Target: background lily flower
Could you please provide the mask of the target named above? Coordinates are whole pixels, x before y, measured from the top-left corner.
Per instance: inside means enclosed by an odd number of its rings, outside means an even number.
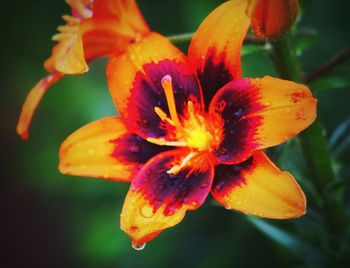
[[[297,17],[298,13],[298,0],[248,0],[248,4],[247,13],[251,20],[251,26],[253,30],[256,37],[260,39],[275,39],[281,36],[288,31],[291,26],[294,22]]]
[[[29,134],[28,131],[33,114],[45,92],[55,83],[66,74],[79,74],[88,71],[88,66],[86,62],[102,56],[106,56],[123,52],[128,44],[140,38],[148,33],[149,29],[140,12],[136,4],[135,0],[126,1],[120,0],[66,0],[72,10],[72,15],[64,15],[63,18],[66,22],[66,25],[58,27],[59,33],[53,36],[52,39],[57,42],[52,51],[52,55],[45,61],[44,66],[49,74],[35,85],[29,93],[22,108],[17,128],[17,132],[23,139],[27,139]]]
[[[307,86],[267,76],[263,78],[241,78],[240,50],[249,25],[249,19],[246,15],[246,0],[226,2],[213,11],[202,23],[191,42],[187,57],[162,36],[153,32],[138,42],[128,46],[125,53],[111,58],[107,70],[108,82],[111,94],[121,116],[105,118],[92,123],[73,133],[61,146],[59,169],[63,174],[98,177],[120,181],[131,181],[131,186],[125,200],[121,216],[121,227],[131,238],[136,248],[151,240],[165,229],[174,226],[182,220],[187,210],[195,210],[201,206],[209,193],[221,204],[227,208],[267,218],[284,219],[299,217],[305,213],[306,207],[305,196],[292,175],[277,168],[261,150],[281,143],[303,130],[313,122],[316,116],[316,102]],[[230,22],[235,17],[235,23]]]

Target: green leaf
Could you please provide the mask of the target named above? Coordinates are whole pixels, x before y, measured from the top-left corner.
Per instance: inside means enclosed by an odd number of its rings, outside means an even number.
[[[318,79],[312,83],[311,82],[311,87],[314,89],[318,90],[337,89],[346,88],[350,87],[350,73],[349,69],[343,68],[338,68],[327,75]]]
[[[265,50],[264,45],[258,44],[247,44],[242,47],[241,55],[244,56],[249,55],[254,53],[263,52]]]
[[[311,29],[301,29],[297,31],[296,31],[293,37],[296,51],[296,54],[299,56],[303,54],[303,52],[312,47],[315,43],[317,35],[317,32]]]
[[[337,156],[348,147],[350,146],[350,138],[349,134],[350,130],[350,119],[348,119],[344,121],[335,129],[330,138],[329,141],[330,150]]]
[[[309,245],[296,238],[291,234],[280,228],[271,224],[265,220],[252,216],[247,216],[248,221],[255,227],[271,239],[281,245],[294,254],[302,259],[311,258],[317,255],[317,250]]]

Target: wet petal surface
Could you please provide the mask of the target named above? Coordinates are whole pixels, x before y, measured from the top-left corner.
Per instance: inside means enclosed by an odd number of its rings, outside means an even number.
[[[224,132],[224,136],[222,144],[215,152],[220,162],[230,164],[239,163],[251,156],[254,151],[270,147],[282,143],[307,127],[315,120],[316,114],[316,101],[312,96],[311,92],[306,86],[292,82],[267,76],[260,79],[243,79],[231,82],[219,91],[213,99],[210,108],[210,114],[217,120],[222,120]]]
[[[145,38],[140,42],[130,46],[127,53],[112,59],[109,64],[107,72],[108,82],[111,93],[119,111],[128,127],[131,131],[144,138],[162,138],[168,140],[174,139],[173,135],[175,130],[172,126],[162,121],[155,111],[155,107],[158,107],[168,115],[170,114],[166,96],[162,81],[164,77],[171,77],[176,111],[180,118],[187,109],[187,104],[189,100],[193,101],[196,106],[201,106],[201,92],[196,77],[192,72],[183,54],[166,39],[158,34],[152,33]]]
[[[174,165],[178,165],[186,156],[190,152],[183,150],[173,150],[158,155],[153,158],[145,165],[132,182],[130,189],[125,200],[121,217],[121,227],[132,239],[135,243],[142,244],[152,239],[163,230],[179,223],[183,218],[187,210],[193,210],[198,208],[205,200],[210,190],[213,177],[213,166],[209,163],[203,164],[200,169],[195,168],[191,165],[186,166],[176,174],[170,174],[168,173]]]
[[[220,165],[215,168],[215,177],[211,193],[218,202],[228,209],[233,209],[241,211],[247,214],[257,215],[257,216],[276,219],[286,219],[299,217],[305,214],[306,210],[306,200],[304,194],[292,175],[290,173],[279,170],[267,157],[263,152],[260,151],[255,153],[252,157],[242,163],[234,165]]]
[[[241,78],[241,47],[249,26],[249,19],[246,15],[245,11],[247,4],[245,0],[238,0],[236,1],[228,1],[221,5],[208,15],[194,35],[189,48],[189,59],[194,69],[198,75],[201,84],[206,105],[209,105],[211,99],[217,91],[229,81]]]
[[[165,146],[160,147],[146,141],[134,134],[128,132],[126,127],[118,117],[107,117],[91,123],[83,127],[72,134],[62,143],[60,150],[60,162],[59,169],[62,173],[76,176],[97,177],[107,179],[122,181],[131,181],[144,164],[153,156],[167,149]]]

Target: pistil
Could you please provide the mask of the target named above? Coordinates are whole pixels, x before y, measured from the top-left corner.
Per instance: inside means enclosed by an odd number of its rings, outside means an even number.
[[[183,128],[178,117],[178,115],[176,109],[176,104],[174,96],[173,88],[172,79],[170,75],[167,75],[163,77],[161,83],[165,93],[167,101],[168,107],[170,114],[171,119],[174,124],[175,127],[179,130]]]

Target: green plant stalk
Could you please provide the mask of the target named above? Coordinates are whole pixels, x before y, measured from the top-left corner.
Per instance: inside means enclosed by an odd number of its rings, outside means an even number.
[[[189,42],[192,38],[194,34],[193,32],[189,33],[186,33],[180,34],[169,36],[167,36],[167,39],[173,43],[176,44],[185,42]]]
[[[190,33],[185,33],[167,36],[167,39],[170,41],[174,44],[179,44],[183,43],[190,42],[193,37],[195,33],[196,32],[188,32]],[[249,36],[249,35],[245,37],[244,43],[249,44],[258,44],[262,45],[266,43],[265,42],[254,37],[255,36]]]
[[[339,235],[345,231],[347,226],[347,220],[346,215],[341,203],[337,202],[337,199],[328,194],[325,189],[326,185],[335,180],[335,176],[332,167],[327,145],[327,141],[323,133],[324,133],[322,125],[318,117],[311,126],[298,135],[298,139],[300,143],[304,158],[309,169],[309,173],[316,190],[322,198],[324,203],[320,205],[324,215],[328,229],[331,234]],[[268,43],[269,55],[275,67],[281,78],[302,83],[304,82],[304,78],[301,66],[294,49],[291,43],[288,34],[281,39]]]
[[[331,160],[328,152],[326,139],[323,134],[323,130],[319,119],[318,117],[311,126],[298,135],[302,150],[315,186],[318,191],[322,192],[324,186],[335,179],[331,164]],[[275,66],[275,67],[281,78],[301,83],[304,83],[304,78],[300,64],[288,38],[288,35],[283,38],[269,43],[271,47],[269,54]]]

